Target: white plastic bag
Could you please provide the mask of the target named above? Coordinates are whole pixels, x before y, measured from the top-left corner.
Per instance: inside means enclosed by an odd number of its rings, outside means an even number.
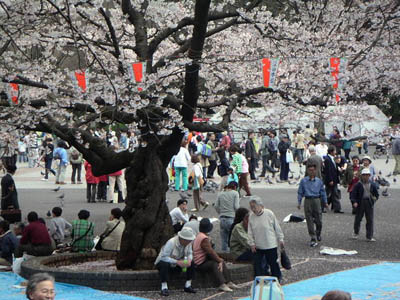
[[[23,262],[29,259],[30,258],[34,257],[34,256],[24,253],[22,257],[18,258],[14,258],[12,266],[12,269],[13,273],[20,275],[21,271],[21,266],[22,262]]]
[[[288,149],[286,153],[286,162],[289,163],[293,163],[294,161],[293,155],[292,151]]]
[[[278,279],[276,277],[268,276],[257,276],[254,280],[251,290],[251,300],[284,300],[284,294],[282,288],[279,283]]]

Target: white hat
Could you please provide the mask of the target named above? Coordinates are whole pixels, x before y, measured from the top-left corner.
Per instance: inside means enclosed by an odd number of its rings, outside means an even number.
[[[363,157],[362,160],[368,159],[370,162],[371,164],[372,162],[371,158],[367,155]]]
[[[178,236],[183,239],[185,240],[192,241],[196,238],[196,236],[192,229],[189,227],[185,227],[180,231],[178,232]]]
[[[362,168],[361,175],[371,175],[370,169],[368,168],[364,168],[363,170]]]

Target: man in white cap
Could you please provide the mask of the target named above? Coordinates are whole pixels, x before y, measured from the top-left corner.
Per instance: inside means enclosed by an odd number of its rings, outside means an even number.
[[[354,187],[350,195],[350,198],[353,206],[356,210],[356,214],[354,224],[354,228],[353,239],[357,239],[359,235],[360,227],[362,219],[365,213],[366,221],[366,235],[367,241],[372,242],[376,241],[373,237],[374,204],[379,198],[378,188],[375,183],[370,181],[371,172],[369,168],[364,168],[361,172],[361,179]]]
[[[191,293],[197,292],[192,288],[191,283],[193,277],[194,271],[192,243],[196,236],[191,228],[185,226],[178,234],[169,240],[167,242],[162,248],[155,262],[155,266],[159,271],[161,282],[161,296],[169,296],[168,286],[167,284],[168,276],[171,271],[186,272],[186,282],[184,288],[184,292]]]
[[[376,174],[374,166],[372,165],[372,161],[370,157],[366,155],[362,159],[362,169],[366,168],[370,170],[370,176],[369,180],[371,181],[375,181],[375,178]]]

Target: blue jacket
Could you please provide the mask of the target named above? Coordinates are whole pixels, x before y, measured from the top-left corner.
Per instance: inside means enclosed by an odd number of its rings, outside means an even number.
[[[66,149],[65,149],[61,147],[57,147],[54,151],[53,154],[53,158],[56,159],[60,159],[60,164],[63,165],[67,165],[68,163],[68,155]]]
[[[10,231],[7,231],[4,235],[0,237],[0,247],[1,257],[11,263],[12,263],[12,255],[17,247],[18,245],[18,240],[14,234]]]

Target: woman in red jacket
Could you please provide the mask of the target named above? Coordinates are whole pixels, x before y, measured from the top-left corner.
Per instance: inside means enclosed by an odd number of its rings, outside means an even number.
[[[87,185],[87,202],[90,203],[96,203],[95,199],[96,195],[96,193],[97,185],[99,181],[98,177],[95,177],[92,172],[92,168],[91,164],[86,161],[84,163],[84,167],[86,172],[85,176]]]

